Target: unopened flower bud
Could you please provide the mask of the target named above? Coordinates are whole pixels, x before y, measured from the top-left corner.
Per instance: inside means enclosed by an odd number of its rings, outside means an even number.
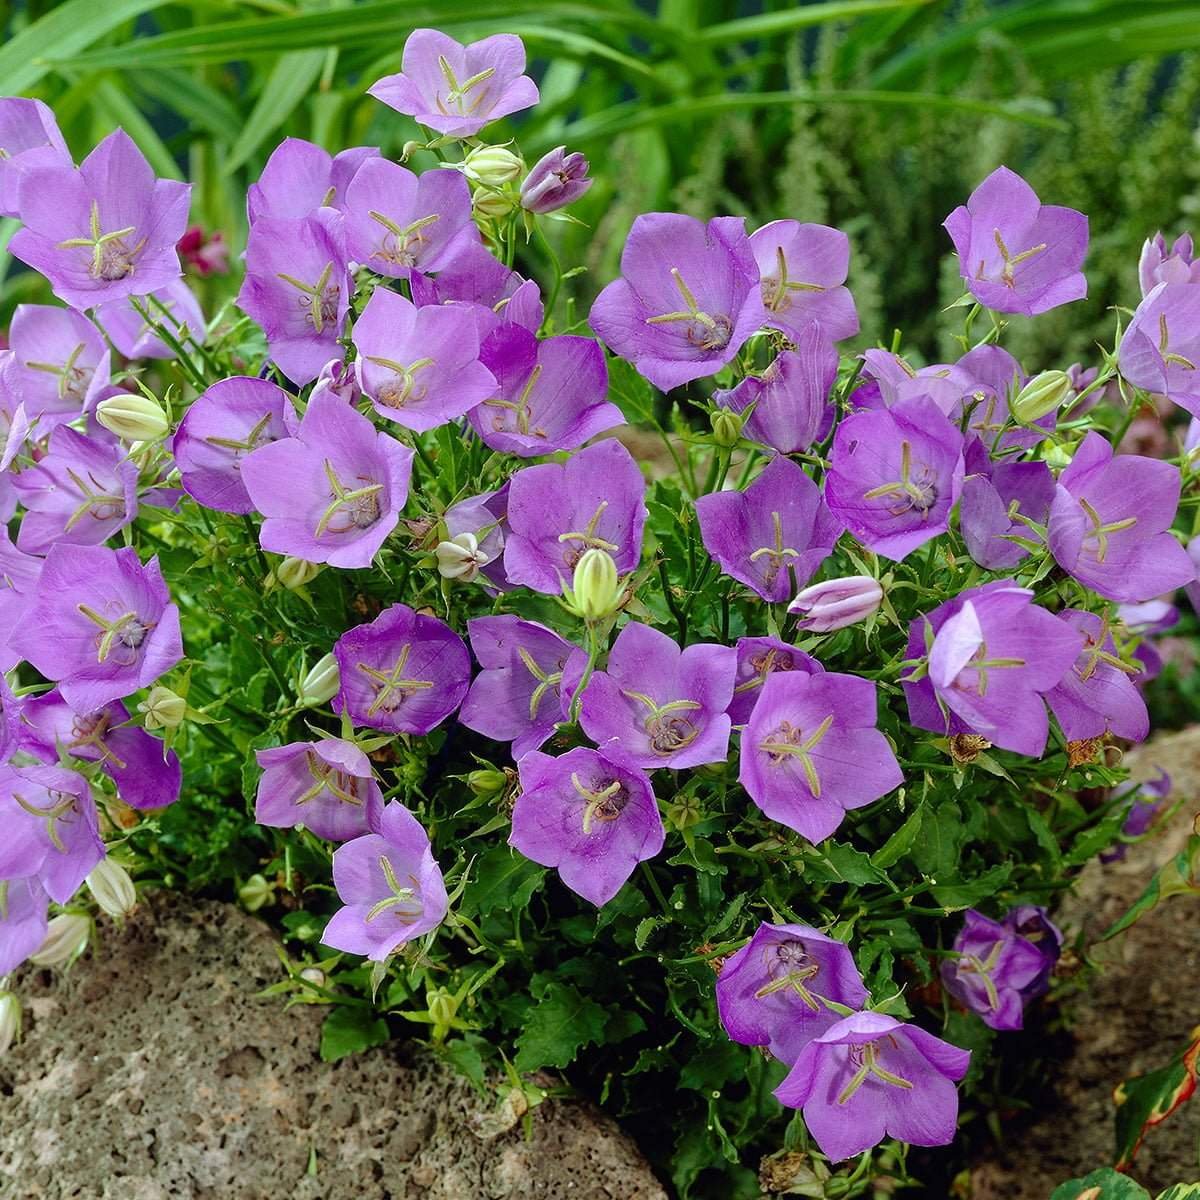
[[[485,145],[471,150],[465,157],[461,169],[472,182],[491,188],[497,188],[516,179],[524,173],[525,165],[520,156],[503,146]]]
[[[438,571],[443,578],[458,579],[469,582],[475,579],[481,567],[487,564],[488,558],[479,548],[477,536],[470,532],[464,532],[450,539],[439,542],[435,549]]]
[[[1053,469],[1065,469],[1072,461],[1075,448],[1059,444],[1055,444],[1045,448],[1042,453],[1043,460]]]
[[[467,783],[470,790],[475,794],[482,797],[496,795],[503,791],[508,781],[504,772],[494,767],[471,771],[467,777]]]
[[[92,931],[92,920],[85,915],[77,913],[63,913],[50,920],[46,936],[40,948],[30,957],[30,961],[37,966],[60,968],[68,966],[86,950]]]
[[[146,395],[123,393],[101,401],[96,407],[96,417],[100,424],[124,440],[132,442],[151,442],[159,440],[166,435],[170,427],[165,411],[156,400]]]
[[[822,633],[843,628],[863,620],[872,615],[879,607],[883,598],[882,588],[878,581],[868,576],[853,576],[828,580],[803,589],[789,605],[788,612],[804,615],[798,626],[808,631]]]
[[[323,570],[320,565],[295,557],[286,557],[275,570],[275,577],[281,585],[290,590],[295,590],[304,586],[313,580]]]
[[[586,621],[592,622],[604,619],[615,612],[620,602],[622,590],[614,560],[607,551],[593,547],[585,551],[574,568],[572,587],[573,605],[575,612]]]
[[[590,188],[593,181],[587,177],[589,166],[587,159],[577,151],[566,155],[565,148],[560,146],[548,153],[535,164],[521,185],[520,192],[521,205],[528,211],[542,214],[551,212],[570,204]]]
[[[1034,422],[1059,408],[1073,393],[1071,379],[1064,371],[1048,369],[1031,378],[1020,391],[1012,404],[1012,413],[1017,420],[1027,423]]]
[[[325,988],[327,980],[325,972],[317,967],[306,967],[300,971],[299,975],[302,980],[317,987]]]
[[[494,220],[501,220],[509,216],[517,206],[517,197],[508,191],[489,191],[477,191],[472,201],[474,214],[479,217]]]
[[[110,857],[105,857],[86,878],[87,885],[100,909],[110,917],[117,918],[129,915],[136,905],[137,898],[133,882],[127,871]]]
[[[138,711],[142,713],[145,727],[149,730],[164,728],[175,728],[185,719],[187,708],[186,700],[171,690],[163,686],[154,686],[145,699],[137,705]]]
[[[238,898],[247,911],[252,913],[257,911],[267,904],[273,902],[275,897],[273,888],[261,874],[254,874],[247,879],[238,890]]]
[[[333,653],[329,653],[322,657],[308,672],[300,683],[299,692],[299,703],[305,707],[318,707],[332,699],[338,692],[340,685],[338,665]]]
[[[22,1018],[22,1008],[19,1000],[13,992],[3,991],[0,995],[0,1058],[7,1052],[20,1034]]]
[[[409,140],[403,145],[400,157],[400,162],[405,162],[415,153],[427,148],[425,142],[417,140]]]
[[[711,415],[711,424],[713,432],[714,440],[718,446],[729,448],[736,446],[741,437],[743,420],[740,415],[728,409],[717,409]]]

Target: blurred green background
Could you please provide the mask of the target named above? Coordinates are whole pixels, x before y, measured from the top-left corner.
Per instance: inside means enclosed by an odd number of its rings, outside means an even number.
[[[489,130],[495,138],[515,136],[529,161],[560,142],[589,154],[597,184],[574,211],[587,226],[555,226],[564,265],[587,267],[571,284],[583,303],[612,275],[625,233],[637,212],[656,209],[745,214],[752,225],[783,216],[837,224],[854,239],[852,285],[864,320],[863,342],[889,339],[895,326],[930,358],[952,350],[937,343],[936,308],[959,294],[940,221],[1001,161],[1026,174],[1047,202],[1077,206],[1092,217],[1091,297],[1016,331],[1011,343],[1031,367],[1095,357],[1094,341],[1111,338],[1113,304],[1135,305],[1137,253],[1146,234],[1186,228],[1199,202],[1195,119],[1200,95],[1200,3],[1183,0],[835,0],[827,2],[700,0],[550,2],[361,0],[18,0],[3,7],[0,88],[48,100],[77,156],[119,123],[137,139],[159,171],[195,181],[193,220],[242,246],[245,189],[282,135],[306,137],[334,150],[368,142],[396,155],[417,128],[363,94],[373,79],[398,69],[401,45],[413,26],[434,25],[463,40],[507,30],[525,38],[544,99],[536,110]],[[7,279],[4,306],[35,297],[38,281],[28,274]],[[232,292],[236,280],[210,282],[209,304]]]

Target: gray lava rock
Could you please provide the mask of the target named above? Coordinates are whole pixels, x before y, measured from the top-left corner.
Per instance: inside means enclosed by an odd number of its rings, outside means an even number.
[[[666,1200],[666,1195],[628,1138],[589,1104],[549,1101],[534,1110],[531,1140],[517,1127],[487,1141],[476,1134],[493,1110],[468,1084],[428,1054],[389,1046],[326,1064],[316,1055],[325,1009],[299,1005],[287,1011],[279,999],[258,999],[255,994],[281,977],[273,935],[262,923],[229,906],[157,896],[145,901],[121,933],[108,929],[100,947],[63,977],[27,971],[18,987],[26,1007],[26,1038],[0,1061],[0,1195],[10,1200],[440,1200]]]

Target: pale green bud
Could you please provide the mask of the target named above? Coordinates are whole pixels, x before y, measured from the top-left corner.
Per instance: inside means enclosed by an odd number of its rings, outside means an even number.
[[[507,217],[516,209],[518,202],[517,193],[509,191],[481,191],[475,193],[472,203],[475,216],[493,220],[501,220]]]
[[[275,896],[273,888],[261,874],[254,874],[248,878],[238,891],[238,896],[243,906],[247,911],[252,913],[257,911],[265,905],[274,901]]]
[[[286,557],[275,570],[275,577],[281,585],[290,590],[295,590],[311,582],[323,569],[320,565],[295,557]]]
[[[0,995],[0,1058],[8,1051],[20,1035],[22,1019],[22,1008],[18,998],[13,992],[3,991]]]
[[[92,921],[88,916],[78,913],[63,913],[50,920],[46,936],[41,946],[29,959],[36,966],[59,968],[67,967],[86,950],[92,933]]]
[[[1054,469],[1064,469],[1069,466],[1073,458],[1074,451],[1073,447],[1056,444],[1044,449],[1042,456],[1047,465]]]
[[[187,714],[187,705],[186,700],[173,691],[163,686],[154,686],[145,699],[137,705],[138,711],[142,713],[145,727],[149,730],[164,728],[174,728],[181,724]]]
[[[129,915],[136,905],[137,898],[133,882],[127,871],[110,857],[105,857],[86,878],[87,885],[100,909],[110,917],[117,918]]]
[[[520,156],[503,146],[484,145],[473,149],[466,155],[461,168],[469,180],[488,188],[498,188],[524,175],[526,166]]]
[[[124,440],[132,442],[152,442],[160,440],[169,432],[170,427],[166,414],[160,404],[154,398],[144,395],[123,393],[101,401],[97,406],[96,417],[100,424]]]
[[[586,621],[592,622],[601,620],[615,613],[621,599],[622,589],[614,560],[607,551],[594,547],[586,550],[574,568],[572,588],[575,612]]]
[[[503,791],[509,782],[503,771],[494,767],[471,771],[467,777],[467,783],[470,790],[478,796],[488,796],[495,795]]]
[[[300,683],[299,692],[299,702],[304,707],[318,707],[332,699],[338,692],[340,685],[338,665],[333,653],[329,653],[322,657],[308,672]]]
[[[1067,374],[1059,369],[1042,372],[1030,379],[1020,391],[1012,404],[1013,415],[1021,422],[1031,423],[1057,410],[1073,393],[1071,381]]]
[[[740,415],[728,409],[717,409],[710,416],[714,439],[717,445],[727,448],[731,448],[737,445],[741,437],[743,421]]]

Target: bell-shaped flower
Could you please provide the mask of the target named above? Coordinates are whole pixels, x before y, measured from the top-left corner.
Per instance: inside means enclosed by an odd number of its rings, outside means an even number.
[[[1180,470],[1169,462],[1136,455],[1114,455],[1111,445],[1099,434],[1091,431],[1076,450],[1070,465],[1061,473],[1050,513],[1048,539],[1056,563],[1086,587],[1107,598],[1120,602],[1141,601],[1169,592],[1194,580],[1197,571],[1186,550],[1169,532],[1178,508],[1181,486]]]
[[[377,413],[405,427],[422,433],[462,416],[495,392],[496,380],[479,359],[478,327],[469,314],[457,305],[418,307],[397,293],[381,286],[375,290],[354,327],[353,340],[357,354],[356,369],[362,391],[371,399]]]
[[[762,924],[756,930],[750,941],[725,961],[716,981],[716,997],[720,1021],[731,1040],[743,1044],[768,1047],[773,1056],[789,1065],[794,1063],[806,1044],[842,1019],[840,1008],[860,1009],[870,998],[847,945],[805,924]]]
[[[662,767],[681,768],[726,760],[731,723],[726,711],[733,697],[736,656],[735,648],[699,642],[682,650],[667,634],[633,621],[622,629],[609,653],[606,670],[593,673],[582,696],[581,721],[585,733],[603,749],[613,748],[625,759],[645,769]]]
[[[366,753],[351,742],[338,739],[323,739],[297,743],[256,751],[257,764],[264,769],[257,788],[255,820],[262,825],[280,828],[303,826],[322,839],[343,842],[375,831],[384,806],[382,793]]]
[[[333,855],[333,881],[343,906],[329,919],[321,944],[382,962],[408,942],[436,928],[446,916],[448,899],[440,868],[433,857],[428,835],[412,813],[396,800],[385,805],[374,831],[344,843]]]
[[[320,208],[345,209],[350,184],[362,166],[371,161],[379,161],[379,149],[372,147],[353,147],[333,156],[321,147],[302,139],[290,137],[283,139],[271,154],[257,182],[247,189],[247,216],[252,226],[263,218],[298,219],[313,215]]]
[[[1152,394],[1164,395],[1195,417],[1200,417],[1200,284],[1165,282],[1157,285],[1145,296],[1125,330],[1118,351],[1119,374],[1128,382]]]
[[[972,560],[990,570],[1007,570],[1027,556],[1031,550],[1021,542],[1041,542],[1041,535],[1030,524],[1045,528],[1055,493],[1055,479],[1044,461],[996,463],[987,474],[971,474],[964,480],[959,511],[960,530]]]
[[[889,741],[876,727],[877,692],[873,681],[838,673],[769,673],[741,739],[739,781],[764,815],[799,832],[813,844],[824,840],[840,827],[846,812],[874,802],[901,784],[904,778]]]
[[[826,506],[819,489],[802,468],[784,456],[774,457],[745,491],[722,491],[699,497],[695,503],[704,545],[723,573],[746,584],[767,601],[779,603],[787,600],[805,585],[831,551],[843,527]]]
[[[404,46],[400,73],[383,77],[368,88],[368,93],[389,107],[446,136],[456,138],[470,137],[494,120],[536,105],[540,95],[532,79],[525,75],[526,54],[520,37],[502,33],[465,45],[437,30],[419,27],[410,34]]]
[[[672,213],[648,213],[636,217],[621,255],[621,277],[605,286],[589,313],[591,326],[613,352],[632,363],[645,378],[664,391],[714,373],[733,359],[747,339],[764,324],[767,316],[760,293],[758,267],[741,217],[717,217],[705,223],[694,217]]]
[[[634,571],[640,560],[642,537],[646,518],[645,483],[640,469],[626,448],[613,439],[605,439],[574,454],[565,464],[548,463],[524,468],[510,478],[507,507],[508,532],[505,543],[504,570],[510,583],[557,595],[571,582],[576,564],[589,547],[608,551],[621,575]]]
[[[565,886],[599,907],[616,895],[640,862],[656,856],[664,846],[665,832],[648,775],[616,752],[579,747],[557,758],[532,750],[518,761],[521,791],[514,806],[509,844],[536,863],[556,869]]]
[[[333,704],[334,712],[345,712],[354,724],[392,732],[426,734],[458,708],[467,693],[470,675],[470,656],[461,638],[441,620],[412,611],[407,605],[393,604],[371,622],[349,629],[335,644],[333,652],[338,663],[340,686]]]
[[[954,1083],[966,1074],[971,1054],[911,1025],[880,1013],[860,1012],[847,1017],[814,1038],[801,1052],[785,1080],[773,1093],[782,1104],[802,1110],[807,1128],[823,1154],[836,1163],[857,1156],[889,1136],[918,1147],[950,1144],[956,1133],[959,1097]]]
[[[260,446],[241,461],[241,478],[256,509],[265,517],[260,533],[261,546],[272,552],[345,568],[367,567],[397,523],[407,499],[414,451],[376,429],[368,419],[330,394],[311,398],[294,436]]]
[[[771,673],[797,671],[808,674],[822,672],[824,668],[816,659],[775,637],[740,637],[735,645],[736,659],[735,682],[732,701],[726,709],[734,726],[747,724],[767,678]]]
[[[434,169],[418,175],[384,158],[366,160],[356,173],[347,190],[344,209],[348,257],[377,274],[395,278],[408,278],[414,271],[437,272],[469,246],[479,244],[479,232],[472,219],[470,188],[463,174],[453,169]]]
[[[0,97],[0,217],[20,217],[20,187],[23,176],[32,167],[39,164],[71,166],[72,160],[53,113],[42,100],[14,97]]]
[[[852,295],[844,285],[848,273],[850,252],[849,240],[845,232],[826,226],[787,219],[770,222],[750,235],[750,242],[760,273],[761,294],[767,312],[766,325],[781,330],[792,342],[799,342],[808,324],[819,322],[827,338],[835,342],[854,336],[859,330],[859,320]]]
[[[542,324],[544,312],[538,284],[506,266],[480,243],[472,241],[461,247],[450,261],[438,271],[436,279],[414,271],[411,276],[412,300],[419,306],[434,304],[451,304],[468,307],[478,326],[481,344],[492,331],[511,322],[536,334]]]
[[[964,472],[962,435],[929,398],[913,397],[885,410],[856,413],[839,423],[831,451],[831,464],[825,482],[825,501],[831,511],[859,541],[879,555],[897,561],[947,529],[952,510],[960,494]]]
[[[47,934],[49,901],[44,888],[36,875],[0,880],[0,976],[12,973],[42,945]]]
[[[183,654],[178,610],[171,600],[156,557],[142,565],[135,549],[81,546],[58,543],[50,550],[28,603],[30,618],[9,635],[9,645],[45,677],[59,683],[62,697],[79,712],[90,712],[152,684],[181,660]]]
[[[1144,741],[1149,731],[1149,713],[1134,679],[1140,668],[1122,659],[1110,631],[1108,620],[1092,613],[1069,609],[1059,613],[1059,618],[1084,636],[1084,645],[1074,664],[1055,687],[1046,694],[1046,699],[1066,738],[1071,742],[1101,737],[1107,733],[1136,742]]]
[[[69,161],[35,164],[22,174],[19,201],[24,227],[13,236],[9,248],[12,255],[45,276],[59,299],[81,311],[124,296],[152,292],[182,275],[176,245],[186,228],[191,185],[156,178],[150,165],[124,130],[118,128],[98,145],[76,171]]]
[[[241,468],[247,456],[264,445],[296,436],[299,424],[290,397],[272,381],[236,375],[212,385],[190,405],[173,436],[172,451],[184,490],[206,509],[247,515],[255,509],[242,477]]]
[[[1042,696],[1059,684],[1075,662],[1084,644],[1083,634],[1033,602],[1033,592],[1005,579],[965,591],[911,623],[906,658],[918,663],[902,681],[912,725],[943,734],[974,733],[1003,748],[1036,758],[1043,754],[1049,726]]]
[[[1180,284],[1185,283],[1200,283],[1200,261],[1196,257],[1192,235],[1188,233],[1180,234],[1169,250],[1161,231],[1144,242],[1139,261],[1139,280],[1142,296],[1146,296],[1160,283]]]
[[[526,458],[541,456],[561,450],[574,450],[601,432],[626,424],[620,409],[607,400],[608,378],[603,351],[594,339],[565,334],[540,340],[519,325],[509,324],[493,332],[483,347],[482,360],[496,380],[493,392],[468,414],[470,424],[489,448]]]
[[[529,212],[541,214],[557,211],[579,199],[595,182],[588,177],[589,163],[585,156],[578,152],[566,153],[564,146],[560,146],[546,153],[534,166],[520,185],[520,206]]]
[[[475,676],[458,718],[462,724],[494,740],[510,742],[513,760],[519,762],[528,752],[538,749],[553,733],[557,724],[564,721],[563,675],[569,658],[584,652],[543,625],[511,615],[477,617],[468,621],[468,632],[472,650],[483,669]]]
[[[1088,220],[1083,214],[1065,207],[1043,205],[1029,184],[1006,166],[999,167],[972,192],[967,204],[954,210],[944,222],[959,260],[959,270],[969,292],[983,305],[995,311],[1033,316],[1087,295],[1087,283],[1081,269],[1088,247]]]

